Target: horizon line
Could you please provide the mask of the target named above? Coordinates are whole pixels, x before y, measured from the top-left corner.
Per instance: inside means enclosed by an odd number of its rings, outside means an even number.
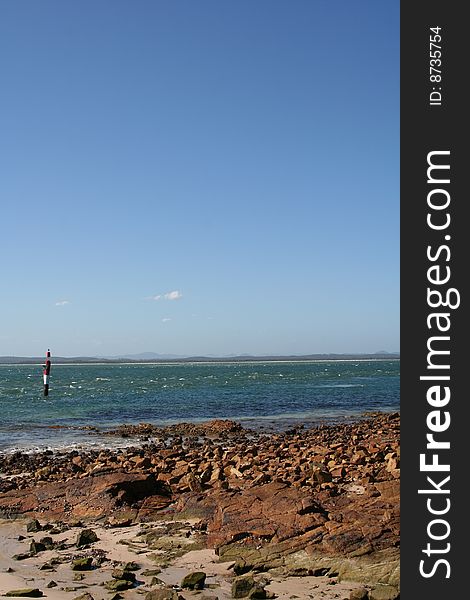
[[[348,358],[354,359],[365,358],[384,358],[391,357],[395,358],[400,356],[399,352],[378,351],[380,352],[340,352],[297,354],[245,354],[211,355],[198,354],[194,355],[182,355],[149,353],[139,353],[124,355],[105,356],[81,355],[68,356],[58,355],[50,357],[56,360],[88,362],[102,362],[106,363],[119,362],[128,362],[135,363],[150,362],[200,361],[204,360],[209,361],[228,361],[258,360],[295,359],[299,360],[303,359]],[[1,355],[0,362],[4,364],[9,361],[42,361],[45,359],[41,356]]]

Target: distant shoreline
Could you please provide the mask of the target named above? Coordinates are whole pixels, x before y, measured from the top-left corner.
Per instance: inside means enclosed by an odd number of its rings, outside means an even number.
[[[86,364],[105,365],[121,364],[122,365],[181,364],[242,363],[265,363],[320,362],[377,361],[400,360],[400,355],[396,353],[381,354],[370,354],[348,355],[342,354],[287,356],[247,356],[225,357],[194,357],[150,359],[112,359],[88,357],[52,357],[54,365],[82,365]],[[44,363],[44,357],[5,357],[0,357],[0,366],[19,366],[36,365]]]

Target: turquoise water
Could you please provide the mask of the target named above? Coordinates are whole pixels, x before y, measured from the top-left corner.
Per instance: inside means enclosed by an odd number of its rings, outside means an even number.
[[[250,427],[275,427],[351,417],[370,411],[399,411],[399,360],[375,361],[258,362],[240,363],[105,364],[69,365],[52,365],[49,397],[44,397],[42,391],[42,370],[40,365],[0,365],[0,451],[11,451],[16,448],[34,449],[89,444],[109,443],[82,430],[50,428],[57,425],[71,427],[92,426],[111,428],[121,424],[147,422],[164,425],[180,422],[194,422],[217,418],[230,418]]]

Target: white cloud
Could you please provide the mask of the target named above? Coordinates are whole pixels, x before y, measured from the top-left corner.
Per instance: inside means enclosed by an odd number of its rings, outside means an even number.
[[[153,300],[157,301],[162,299],[171,301],[181,299],[183,296],[181,292],[177,290],[173,290],[175,291],[168,292],[164,294],[159,294],[148,298],[149,300]]]
[[[167,318],[163,318],[162,321],[163,322],[167,322],[172,320],[171,318],[165,317]]]
[[[55,303],[56,306],[62,306],[66,305],[70,303],[68,300],[60,300]]]
[[[169,292],[163,295],[166,300],[176,300],[182,298],[182,294],[180,291],[176,290],[174,291]]]

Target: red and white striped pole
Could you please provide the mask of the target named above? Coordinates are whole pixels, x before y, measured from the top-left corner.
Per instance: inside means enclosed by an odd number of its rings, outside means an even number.
[[[49,388],[49,379],[51,364],[50,355],[51,357],[50,351],[48,348],[46,355],[46,362],[44,366],[43,372],[44,386],[44,396],[48,396]]]

